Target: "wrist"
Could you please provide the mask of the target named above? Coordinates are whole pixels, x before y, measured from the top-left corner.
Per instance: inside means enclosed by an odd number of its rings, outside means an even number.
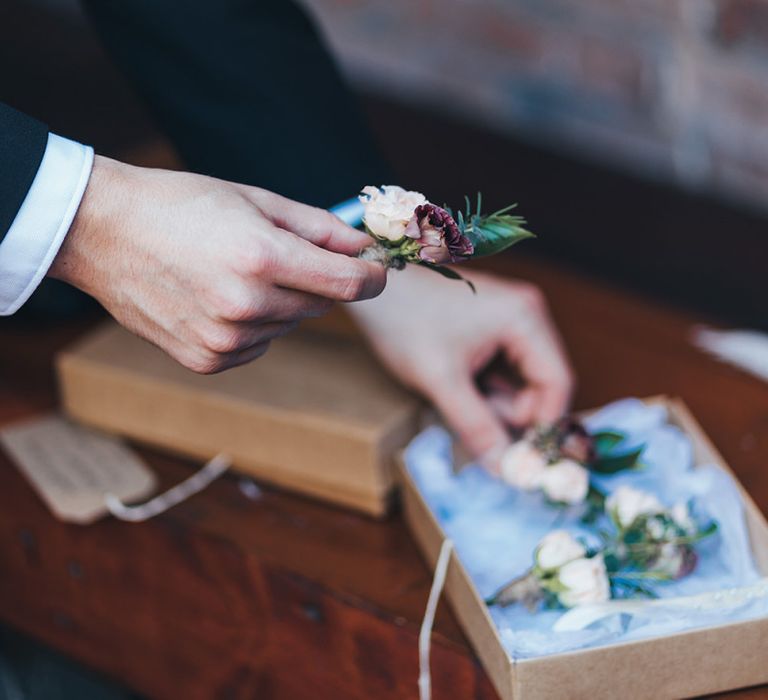
[[[122,194],[119,182],[122,177],[122,170],[127,167],[117,161],[97,155],[94,159],[90,177],[76,214],[59,251],[48,272],[48,276],[68,283],[88,293],[93,293],[92,268],[104,245],[110,226],[114,226],[119,219],[117,213]]]

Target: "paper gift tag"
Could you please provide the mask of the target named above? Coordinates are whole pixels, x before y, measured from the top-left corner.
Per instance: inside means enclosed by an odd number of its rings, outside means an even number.
[[[109,492],[125,502],[146,497],[156,486],[155,476],[133,451],[116,438],[81,427],[57,415],[47,415],[25,422],[9,426],[0,431],[0,441],[25,476],[56,516],[62,520],[82,524],[90,523],[108,513],[104,495]]]

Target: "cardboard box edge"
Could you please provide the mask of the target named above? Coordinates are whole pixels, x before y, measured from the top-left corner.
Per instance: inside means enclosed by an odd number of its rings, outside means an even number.
[[[462,572],[470,591],[469,598],[476,609],[463,609],[457,593],[455,579],[447,576],[445,593],[463,629],[502,700],[550,700],[561,697],[566,700],[573,695],[554,692],[543,678],[563,670],[563,665],[598,659],[601,654],[605,665],[608,656],[621,655],[643,656],[645,651],[662,646],[674,647],[679,644],[689,649],[691,643],[703,647],[717,635],[742,639],[745,634],[753,635],[757,640],[768,639],[768,619],[761,618],[692,629],[668,635],[528,659],[512,660],[504,651],[498,632],[468,574],[454,552],[450,566]],[[643,399],[648,404],[664,404],[668,409],[670,420],[692,436],[705,450],[715,464],[733,477],[744,496],[748,520],[753,522],[760,546],[768,548],[768,524],[767,520],[681,398],[660,395]],[[422,497],[401,456],[399,462],[399,473],[403,487],[403,501],[412,505],[405,510],[407,523],[429,564],[433,567],[445,535],[436,518]],[[697,687],[688,689],[681,695],[671,688],[653,688],[654,696],[669,698],[720,692],[768,682],[768,668],[754,666],[748,673],[720,660],[714,678],[700,679]],[[481,640],[476,633],[473,617],[477,617],[477,608],[481,611],[479,617],[492,627],[494,633]],[[590,689],[590,698],[613,698],[616,690],[606,685]],[[492,639],[508,661],[507,678],[498,658],[487,659],[498,655],[498,651],[488,649],[487,640]],[[647,688],[638,693],[621,691],[625,699],[649,697]],[[429,538],[438,540],[438,547],[430,547]],[[429,527],[435,534],[423,533]],[[755,533],[750,527],[750,537],[754,539]],[[757,550],[753,539],[752,544],[757,558]],[[763,656],[768,656],[768,650],[764,650]],[[417,522],[420,517],[424,525]]]

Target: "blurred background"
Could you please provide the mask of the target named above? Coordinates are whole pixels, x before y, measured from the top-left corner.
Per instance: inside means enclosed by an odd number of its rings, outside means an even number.
[[[538,256],[726,322],[768,327],[768,24],[768,1],[752,0],[302,0],[322,29],[359,100],[381,147],[404,186],[421,189],[431,198],[460,206],[463,196],[482,189],[489,207],[517,201],[539,239],[513,253]],[[143,165],[183,166],[122,77],[110,64],[75,0],[4,0],[0,15],[0,99],[48,122],[54,131],[93,144],[99,152]]]

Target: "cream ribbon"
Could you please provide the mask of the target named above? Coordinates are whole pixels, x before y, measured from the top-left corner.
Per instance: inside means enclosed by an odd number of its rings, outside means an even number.
[[[430,700],[431,695],[430,654],[431,636],[437,604],[444,585],[451,553],[454,545],[450,539],[445,539],[442,544],[435,570],[432,584],[419,636],[419,674],[418,683],[420,700]]]
[[[120,520],[132,522],[143,522],[164,512],[206,488],[212,482],[226,472],[231,465],[231,460],[228,456],[220,454],[208,462],[204,467],[182,482],[143,504],[134,506],[127,506],[117,497],[110,493],[105,494],[105,503],[107,508],[112,515]]]
[[[583,630],[590,625],[609,616],[619,613],[625,613],[635,615],[666,609],[673,610],[678,609],[704,612],[734,608],[764,597],[768,597],[768,577],[752,585],[694,595],[654,600],[613,600],[603,603],[581,605],[572,609],[561,616],[555,624],[552,630],[559,632]]]

